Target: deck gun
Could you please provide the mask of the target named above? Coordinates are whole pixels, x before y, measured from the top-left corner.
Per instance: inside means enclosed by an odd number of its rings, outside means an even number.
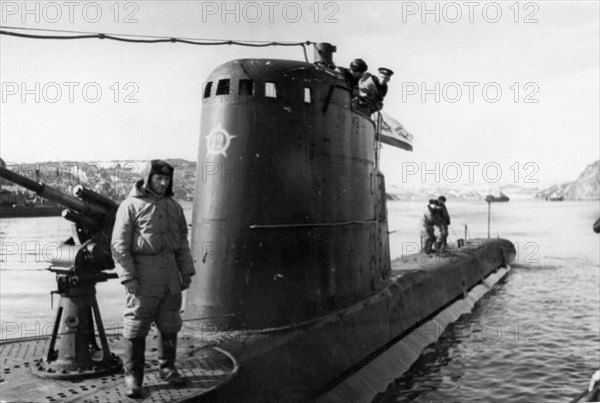
[[[34,181],[0,166],[0,177],[23,187],[50,201],[67,207],[62,213],[63,217],[72,223],[72,236],[61,244],[50,259],[52,266],[48,269],[56,274],[57,290],[51,291],[51,295],[57,293],[61,296],[46,357],[37,360],[32,370],[35,374],[46,378],[77,379],[103,375],[121,370],[121,360],[111,353],[103,326],[96,298],[96,283],[119,277],[116,273],[106,273],[115,267],[111,254],[110,243],[118,203],[78,184],[73,190],[74,196],[62,192],[43,183]],[[98,341],[96,337],[96,327],[98,334]]]

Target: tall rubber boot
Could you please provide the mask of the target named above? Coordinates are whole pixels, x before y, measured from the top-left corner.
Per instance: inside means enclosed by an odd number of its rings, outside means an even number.
[[[442,234],[436,244],[436,253],[441,254],[445,253],[447,245],[446,236],[445,238]]]
[[[138,338],[130,339],[124,338],[124,354],[123,365],[125,374],[126,396],[132,398],[142,398],[142,386],[144,373],[145,357],[145,338]]]
[[[423,251],[425,254],[429,254],[432,253],[432,249],[431,251],[432,246],[432,242],[429,240],[428,239],[425,243],[423,250]]]
[[[180,375],[175,367],[175,363],[177,346],[177,333],[160,333],[158,347],[159,375],[160,379],[167,381],[173,386],[183,386],[187,384],[188,380]]]
[[[435,253],[438,254],[442,253],[442,242],[443,241],[439,240],[435,242]]]
[[[430,236],[432,237],[428,237],[425,244],[425,253],[427,254],[431,254],[434,252],[433,247],[435,245],[437,238],[436,236]]]

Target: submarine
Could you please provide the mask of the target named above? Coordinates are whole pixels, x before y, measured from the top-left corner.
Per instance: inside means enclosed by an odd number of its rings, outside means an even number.
[[[202,105],[191,237],[191,245],[197,273],[185,297],[183,330],[179,333],[177,367],[191,382],[176,389],[159,379],[155,357],[157,332],[153,329],[148,337],[143,401],[370,401],[415,362],[423,349],[438,339],[449,324],[470,311],[477,301],[509,273],[517,251],[507,239],[471,239],[441,255],[412,254],[391,261],[384,175],[379,168],[379,148],[381,143],[409,149],[400,139],[383,136],[380,115],[368,116],[353,108],[351,90],[333,62],[334,45],[316,44],[314,62],[270,59],[237,59],[219,66],[209,76],[202,91]],[[71,209],[62,215],[74,223],[73,235],[63,246],[73,258],[54,261],[60,303],[51,335],[0,341],[2,368],[0,399],[8,401],[69,401],[78,402],[125,401],[123,376],[120,370],[121,334],[103,327],[94,286],[115,277],[108,249],[116,205],[91,191],[79,188],[75,198],[1,169],[1,175]]]

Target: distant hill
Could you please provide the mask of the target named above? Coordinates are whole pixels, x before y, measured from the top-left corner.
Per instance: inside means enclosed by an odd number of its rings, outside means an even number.
[[[121,161],[95,161],[89,162],[71,161],[29,163],[17,165],[10,165],[6,167],[33,180],[40,181],[63,192],[71,194],[73,187],[79,184],[111,198],[116,201],[121,201],[127,196],[135,183],[144,176],[148,161],[140,160],[125,160]],[[192,201],[195,183],[196,163],[182,159],[166,159],[175,168],[174,187],[175,198],[179,200]],[[24,189],[5,180],[1,181],[3,193],[20,194]]]
[[[116,201],[123,200],[130,191],[135,182],[141,178],[148,161],[142,160],[123,160],[121,161],[104,161],[82,162],[68,161],[32,163],[6,167],[34,180],[39,180],[64,192],[70,193],[74,185],[81,184]],[[477,185],[473,184],[444,187],[423,186],[408,188],[390,185],[387,190],[389,200],[426,200],[442,194],[451,199],[474,200],[483,200],[487,194],[497,191],[503,191],[511,200],[537,197],[542,198],[555,194],[564,195],[565,199],[587,200],[600,198],[600,160],[588,166],[576,181],[560,185],[556,185],[541,191],[535,188],[528,188],[517,185],[510,185],[492,188],[488,185]],[[196,162],[178,158],[166,160],[175,167],[174,190],[176,199],[183,201],[192,201],[194,192],[196,175]],[[10,192],[14,194],[22,192],[22,188],[11,184],[1,180],[3,193]],[[40,173],[36,179],[36,170]]]
[[[477,185],[473,184],[463,185],[457,184],[457,185],[445,187],[441,186],[404,187],[392,185],[388,186],[388,200],[428,200],[435,196],[444,195],[449,199],[470,200],[484,200],[488,194],[503,193],[510,197],[511,200],[533,198],[540,189],[534,188],[528,188],[516,185],[510,185],[492,188],[488,185]]]
[[[536,197],[546,199],[546,198],[563,196],[565,200],[596,200],[600,199],[600,159],[586,167],[585,169],[575,181],[552,186],[541,191],[536,194]]]

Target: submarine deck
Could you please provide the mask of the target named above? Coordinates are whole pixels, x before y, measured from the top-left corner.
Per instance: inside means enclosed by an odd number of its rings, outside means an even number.
[[[0,354],[2,361],[2,374],[0,380],[0,401],[13,402],[132,402],[124,393],[124,377],[122,373],[105,375],[87,379],[61,380],[37,377],[30,371],[46,352],[50,341],[49,337],[24,340],[13,340],[3,341],[0,345]],[[178,341],[178,368],[181,374],[187,377],[190,382],[186,386],[177,388],[170,387],[167,382],[160,380],[158,376],[158,363],[152,353],[156,351],[157,332],[153,329],[148,337],[147,356],[143,385],[144,389],[144,400],[158,402],[174,402],[185,401],[206,393],[228,381],[236,374],[238,367],[233,357],[223,350],[198,341],[188,336],[180,337]],[[123,351],[120,335],[109,336],[109,345],[112,352],[120,356]]]
[[[181,374],[190,381],[185,387],[174,388],[159,379],[156,355],[157,331],[153,328],[148,338],[146,367],[144,381],[144,401],[169,401],[173,402],[195,400],[225,385],[236,376],[240,367],[238,362],[243,363],[298,338],[300,324],[280,329],[265,329],[253,331],[221,332],[211,331],[207,328],[199,328],[188,321],[179,336],[177,365]],[[0,342],[0,401],[73,402],[131,402],[124,394],[124,382],[122,373],[75,380],[60,380],[37,377],[31,371],[45,355],[50,341],[50,335],[27,339],[8,339]],[[409,255],[393,261],[391,281],[395,284],[402,286],[404,276],[414,272],[435,273],[447,266],[449,262],[455,262],[460,266],[462,261],[469,261],[470,252],[482,244],[477,242],[468,243],[462,250],[452,249],[442,255],[427,255],[421,254]],[[106,331],[111,352],[121,356],[123,352],[121,334],[110,334]],[[319,317],[313,321],[328,320]]]

